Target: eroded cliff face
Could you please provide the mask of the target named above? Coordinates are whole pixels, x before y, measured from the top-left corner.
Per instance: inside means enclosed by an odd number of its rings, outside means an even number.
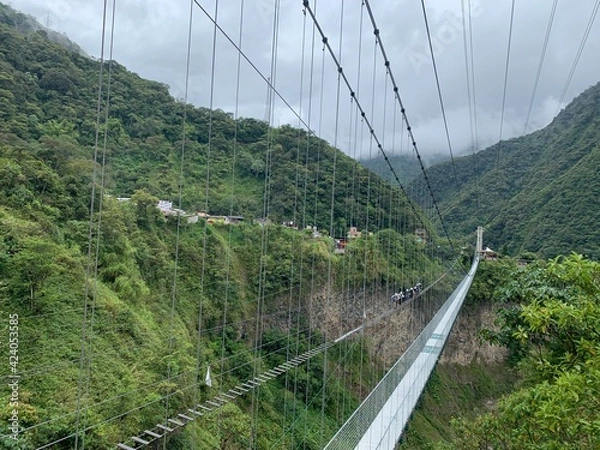
[[[407,428],[403,443],[399,448],[406,450],[416,450],[449,438],[454,432],[450,425],[454,417],[472,417],[477,413],[493,409],[499,397],[514,388],[515,377],[506,362],[507,349],[491,345],[480,338],[480,330],[484,328],[493,329],[497,306],[489,299],[489,292],[481,293],[481,287],[476,287],[471,295],[483,298],[478,300],[469,299],[462,307],[438,362]],[[348,332],[364,325],[364,335],[367,341],[366,347],[383,363],[384,369],[389,369],[404,352],[448,297],[452,288],[446,289],[438,288],[424,291],[422,296],[398,306],[391,305],[389,289],[383,287],[351,295],[343,293],[328,295],[327,289],[323,289],[311,298],[308,307],[311,323],[325,333],[328,340],[333,340]]]
[[[327,336],[327,340],[336,339],[354,330],[353,336],[363,335],[369,342],[369,348],[376,358],[380,359],[387,368],[391,367],[410,345],[449,295],[440,289],[425,290],[420,296],[398,305],[390,302],[390,294],[384,286],[367,292],[328,294],[327,289],[323,289],[311,297],[309,307],[311,323]]]
[[[462,365],[468,365],[472,363],[489,364],[501,364],[505,362],[507,355],[507,349],[493,345],[483,341],[480,337],[480,330],[483,328],[493,329],[496,315],[495,311],[496,307],[487,301],[486,303],[474,305],[465,305],[459,314],[439,361],[442,364],[456,363]]]
[[[391,303],[389,290],[384,286],[364,292],[337,292],[325,286],[315,293],[306,304],[312,326],[320,330],[328,341],[334,340],[349,333],[348,339],[355,339],[361,335],[368,340],[368,347],[375,357],[381,360],[385,367],[390,368],[409,346],[449,296],[449,292],[435,288],[424,291],[419,297],[398,305]],[[440,358],[439,364],[457,364],[465,366],[474,363],[489,365],[503,364],[507,355],[506,349],[491,345],[480,338],[481,328],[494,328],[495,306],[489,301],[477,303],[466,303],[461,310]],[[282,322],[278,326],[286,328]]]

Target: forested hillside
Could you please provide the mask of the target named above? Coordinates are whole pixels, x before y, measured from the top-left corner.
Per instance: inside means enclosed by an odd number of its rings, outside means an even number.
[[[24,432],[16,445],[8,434],[10,389],[3,383],[0,411],[0,448],[30,449],[58,439],[53,448],[72,449],[76,430],[86,428],[86,449],[107,448],[172,414],[250,378],[256,371],[271,367],[324,341],[329,325],[342,330],[379,306],[376,300],[359,309],[354,299],[419,281],[425,285],[437,277],[444,266],[432,249],[441,244],[423,216],[393,187],[326,143],[290,126],[273,129],[263,122],[187,105],[186,142],[182,142],[184,105],[170,97],[167,85],[141,79],[116,62],[105,63],[103,85],[111,87],[108,121],[104,124],[107,102],[105,96],[96,130],[99,62],[51,41],[44,29],[17,27],[28,20],[0,3],[0,312],[19,316],[19,424]],[[349,341],[336,357],[317,356],[294,372],[294,383],[283,377],[262,386],[260,407],[247,397],[222,408],[229,427],[221,427],[221,414],[176,435],[167,448],[248,448],[250,439],[258,439],[257,448],[318,448],[376,382],[384,366],[364,338]],[[240,225],[210,224],[201,219],[189,224],[175,216],[165,217],[156,207],[158,199],[177,201],[180,183],[182,187],[182,210],[245,216]],[[346,308],[340,317],[322,317],[313,311],[310,302],[325,298],[325,292]],[[348,242],[344,254],[337,254],[331,233],[345,237],[350,224],[373,232]],[[216,365],[213,387],[200,383],[208,366]],[[428,227],[429,242],[416,242],[414,227]],[[3,354],[8,355],[7,320],[2,327]],[[251,220],[267,216],[274,224],[262,227]],[[319,227],[322,237],[302,230],[307,225]],[[283,220],[296,222],[300,230],[277,225]],[[333,381],[322,394],[325,370]],[[183,178],[178,177],[184,148]],[[258,431],[249,429],[256,414]],[[257,349],[256,342],[270,343]],[[8,365],[0,373],[7,378]]]
[[[514,254],[526,251],[535,252],[542,256],[554,256],[575,251],[596,259],[600,258],[600,209],[597,202],[600,191],[600,112],[600,84],[596,84],[577,97],[545,128],[525,136],[500,142],[474,155],[455,159],[458,181],[453,177],[450,162],[428,168],[428,175],[447,224],[455,234],[469,233],[479,225],[485,226],[485,242],[494,249]]]
[[[321,140],[289,126],[271,129],[264,122],[249,118],[234,119],[230,113],[189,106],[187,112],[182,208],[191,211],[206,210],[212,214],[229,214],[258,218],[267,215],[275,222],[294,220],[301,226],[317,226],[343,236],[350,224],[364,230],[366,224],[374,230],[389,226],[391,215],[388,207],[390,194],[405,205],[405,199],[385,183],[353,160]],[[29,142],[33,140],[44,146],[45,158],[60,170],[68,170],[63,161],[90,156],[95,140],[97,112],[98,62],[53,43],[42,30],[21,34],[14,25],[20,16],[7,14],[7,7],[2,7],[5,24],[2,29],[0,96],[1,131]],[[168,86],[142,79],[117,63],[105,63],[104,83],[111,86],[109,120],[102,128],[108,131],[106,162],[108,167],[106,189],[116,197],[130,197],[136,189],[145,189],[151,194],[167,200],[175,200],[178,195],[182,129],[184,106],[169,95]],[[332,207],[333,163],[335,159],[337,177]],[[408,215],[409,229],[423,220]],[[46,142],[50,140],[65,142],[66,150]],[[269,203],[264,202],[265,185],[269,193]],[[336,223],[329,223],[332,208]],[[365,208],[368,197],[371,203]]]

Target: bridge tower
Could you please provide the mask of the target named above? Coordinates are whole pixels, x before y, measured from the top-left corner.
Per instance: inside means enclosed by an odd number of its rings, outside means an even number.
[[[477,229],[476,254],[481,255],[483,251],[483,227],[479,226],[478,225]]]

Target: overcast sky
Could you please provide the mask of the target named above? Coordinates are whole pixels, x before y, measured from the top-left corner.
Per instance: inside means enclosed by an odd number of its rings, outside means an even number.
[[[358,126],[347,89],[343,84],[337,109],[337,72],[328,54],[323,53],[320,37],[314,38],[311,18],[303,15],[302,0],[280,0],[277,56],[273,82],[294,111],[275,98],[272,110],[267,108],[268,90],[266,84],[243,59],[238,80],[238,54],[222,34],[217,33],[214,83],[211,88],[213,26],[205,14],[188,0],[117,0],[113,58],[141,76],[168,84],[175,98],[185,97],[187,31],[192,9],[193,40],[188,101],[198,106],[213,106],[240,115],[264,119],[270,115],[273,124],[299,126],[298,113],[315,132],[353,157],[376,155],[364,128]],[[477,133],[476,140],[480,149],[499,140],[523,134],[554,0],[516,0],[502,133],[501,119],[511,0],[471,0],[474,76]],[[441,113],[420,0],[371,0],[371,6],[421,154],[449,153]],[[374,44],[373,30],[361,0],[335,0],[310,2],[358,97],[389,154],[407,150],[390,82],[385,81],[383,61]],[[461,0],[438,0],[426,2],[453,153],[471,152],[472,136],[467,83]],[[559,109],[559,101],[597,0],[559,0],[529,121],[528,133],[549,123]],[[241,0],[219,0],[216,21],[242,49],[266,78],[271,75],[271,49],[275,0],[245,0],[241,22]],[[7,3],[70,37],[90,55],[100,57],[103,0],[12,0]],[[562,106],[600,79],[600,24],[594,23]],[[215,0],[199,1],[212,16],[215,12]]]

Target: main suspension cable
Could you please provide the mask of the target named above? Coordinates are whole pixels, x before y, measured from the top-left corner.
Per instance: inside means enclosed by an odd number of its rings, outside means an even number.
[[[397,183],[402,191],[406,192],[382,145],[358,98],[357,94],[352,87],[329,42],[315,14],[311,8],[308,0],[303,0],[303,5],[310,15],[326,47],[349,91],[352,98],[372,136],[390,169]],[[392,81],[395,96],[401,107],[401,111],[405,121],[407,122],[407,130],[412,141],[412,145],[418,158],[430,195],[434,197],[432,188],[419,153],[415,139],[411,128],[408,124],[405,108],[402,103],[397,85],[391,71],[390,63],[385,52],[374,18],[370,13],[371,20],[374,26],[374,33],[384,60],[388,75]],[[448,233],[437,204],[434,198],[434,203],[436,211],[440,219],[444,233],[452,249],[456,252],[455,247]],[[409,199],[409,203],[417,217],[419,216],[414,204]],[[368,0],[364,0],[364,4],[369,12],[370,9]]]

